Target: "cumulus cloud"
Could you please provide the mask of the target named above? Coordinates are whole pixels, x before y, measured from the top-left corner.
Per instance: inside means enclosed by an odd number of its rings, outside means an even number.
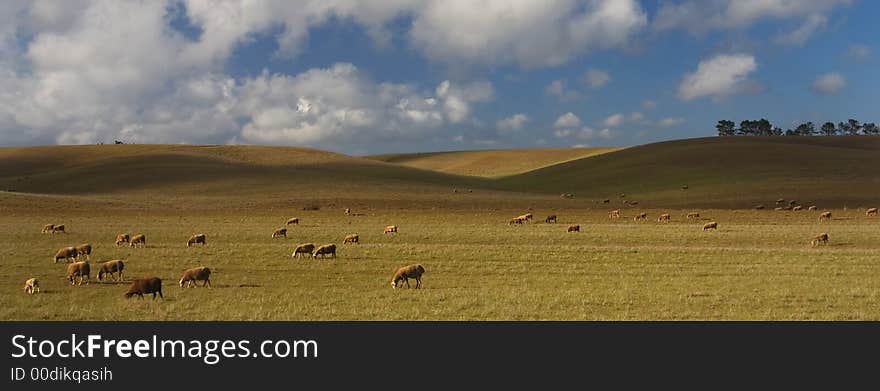
[[[847,84],[846,78],[838,72],[832,72],[821,75],[815,80],[811,86],[811,90],[816,93],[826,95],[835,95],[844,89]]]
[[[507,117],[502,119],[496,122],[496,128],[500,131],[505,132],[509,132],[521,130],[525,124],[529,121],[529,117],[527,115],[520,113]]]
[[[613,127],[617,127],[623,124],[625,120],[625,116],[621,113],[617,113],[607,117],[603,122],[604,126],[611,128]]]
[[[850,57],[861,61],[866,60],[871,57],[871,49],[869,46],[862,44],[851,44],[847,50],[847,55]]]
[[[584,75],[584,81],[591,89],[596,89],[600,88],[605,85],[611,81],[611,77],[609,73],[605,71],[598,69],[589,69]]]
[[[806,19],[799,27],[789,32],[779,34],[774,38],[774,42],[785,45],[794,46],[801,46],[805,44],[807,40],[817,32],[825,28],[828,19],[823,15],[819,14],[811,14]]]
[[[567,102],[579,99],[581,94],[578,91],[567,88],[565,80],[555,80],[550,83],[546,86],[544,91],[546,95],[556,97],[559,101],[563,102]]]
[[[679,97],[684,100],[690,100],[704,96],[710,96],[716,99],[739,93],[747,92],[752,87],[747,81],[747,76],[757,69],[757,63],[752,55],[744,54],[721,54],[699,63],[696,71],[685,74],[679,88]]]
[[[661,119],[658,123],[659,126],[666,128],[678,126],[684,123],[686,121],[682,118],[674,117],[668,117]]]
[[[579,117],[574,114],[570,112],[568,112],[558,117],[554,123],[554,128],[570,128],[579,127],[582,123]]]

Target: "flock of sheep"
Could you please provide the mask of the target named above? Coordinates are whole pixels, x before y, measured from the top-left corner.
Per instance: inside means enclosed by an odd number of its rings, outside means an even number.
[[[61,248],[56,253],[53,259],[54,263],[61,261],[70,262],[67,266],[67,279],[71,285],[81,285],[90,281],[91,269],[90,258],[93,246],[87,242],[79,245]],[[145,294],[152,294],[154,300],[157,296],[164,298],[162,292],[162,280],[158,277],[134,279],[124,297],[129,298],[136,295],[143,299]],[[416,289],[421,288],[421,277],[425,270],[421,263],[399,267],[392,276],[391,285],[394,290],[404,284],[409,288],[409,279],[416,280]],[[179,281],[179,287],[194,287],[198,281],[202,281],[202,287],[210,287],[210,276],[212,272],[209,267],[201,266],[185,270]],[[318,246],[313,243],[305,243],[295,247],[292,257],[311,255],[312,258],[329,256],[336,257],[336,244],[332,243]],[[99,264],[98,280],[102,282],[106,278],[119,282],[124,281],[123,273],[125,266],[124,260],[116,259]],[[116,235],[115,246],[127,244],[131,247],[146,247],[146,235],[140,234],[132,236],[127,233]],[[40,293],[40,282],[36,276],[25,280],[24,291],[29,294]],[[196,244],[206,245],[206,236],[203,232],[191,236],[186,242],[187,248]],[[41,233],[66,233],[64,225],[46,224]],[[359,234],[349,234],[343,240],[343,244],[360,244]],[[282,227],[273,231],[272,238],[287,237],[287,228]],[[384,234],[395,234],[399,231],[396,225],[385,226]],[[286,225],[299,225],[299,219],[294,217],[287,221]],[[350,216],[350,210],[346,208],[345,213]]]

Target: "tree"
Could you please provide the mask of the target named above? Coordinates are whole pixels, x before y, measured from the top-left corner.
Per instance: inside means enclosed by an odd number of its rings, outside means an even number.
[[[821,130],[824,135],[828,136],[832,136],[836,134],[837,130],[834,123],[832,122],[827,122],[822,125]]]
[[[772,131],[773,127],[771,123],[766,119],[763,118],[755,122],[755,125],[757,134],[763,136],[770,136],[774,133]]]
[[[785,136],[797,136],[798,134],[797,132],[791,129],[787,129],[785,132]]]
[[[772,132],[774,136],[780,136],[784,134],[784,132],[781,128],[777,127],[773,127],[773,128]]]
[[[729,120],[719,120],[716,126],[717,131],[719,136],[732,136],[736,134],[736,126],[734,122]]]
[[[847,122],[839,122],[838,125],[838,132],[841,134],[851,134],[852,130],[851,125]]]
[[[812,122],[807,122],[797,126],[795,130],[799,135],[806,136],[811,136],[815,134],[816,133],[815,126]]]
[[[873,123],[865,123],[862,128],[863,133],[867,135],[876,135],[880,134],[880,129],[878,129],[877,125]]]
[[[858,121],[854,119],[850,119],[848,120],[849,130],[849,134],[854,135],[858,134],[861,132],[862,126],[859,121]]]

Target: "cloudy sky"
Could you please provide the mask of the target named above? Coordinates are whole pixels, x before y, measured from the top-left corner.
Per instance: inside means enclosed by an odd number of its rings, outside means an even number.
[[[31,1],[6,0],[0,12],[0,145],[80,144],[102,142],[304,145],[352,154],[463,149],[632,145],[661,140],[712,135],[717,119],[767,118],[784,129],[802,121],[877,120],[877,93],[880,89],[877,20],[880,4],[865,0],[313,0]]]

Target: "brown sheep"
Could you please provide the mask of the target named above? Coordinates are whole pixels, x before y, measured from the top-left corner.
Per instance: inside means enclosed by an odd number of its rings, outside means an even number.
[[[189,247],[193,245],[194,244],[201,243],[203,246],[206,245],[206,235],[204,234],[194,234],[188,239],[187,243],[187,247]]]
[[[570,225],[567,230],[567,232],[580,232],[580,226],[578,225]]]
[[[713,221],[705,224],[702,229],[705,231],[712,229],[717,230],[718,223]]]
[[[878,208],[874,207],[875,208],[871,208],[866,211],[866,216],[877,216],[878,214]]]
[[[807,208],[808,211],[815,211],[817,210],[817,206],[813,205]]]
[[[56,253],[54,257],[54,263],[57,263],[60,259],[64,259],[66,262],[69,258],[72,262],[76,260],[77,253],[77,249],[74,247],[64,247],[66,248],[59,249]]]
[[[315,248],[315,244],[311,243],[305,243],[307,244],[302,244],[296,247],[293,253],[292,252],[292,257],[296,257],[300,254],[311,254],[312,252]]]
[[[294,217],[287,220],[286,225],[298,225],[299,223],[299,219],[300,218]]]
[[[132,237],[129,243],[130,247],[136,247],[138,246],[145,247],[145,235],[141,234],[139,234]]]
[[[819,221],[826,220],[831,220],[832,218],[832,214],[830,211],[826,211],[826,212],[821,213],[818,219]]]
[[[64,225],[54,225],[52,231],[53,235],[55,233],[66,233]]]
[[[792,207],[792,211],[799,211],[803,210],[803,207],[799,205]]]
[[[277,228],[279,229],[275,229],[272,234],[272,238],[280,237],[284,237],[286,238],[287,229],[285,228]]]
[[[328,254],[332,255],[333,258],[336,258],[336,244],[328,244],[326,245],[322,245],[315,249],[312,255],[315,259],[319,254],[323,258]]]
[[[145,294],[153,293],[153,298],[155,301],[157,293],[159,297],[164,299],[161,288],[161,279],[157,277],[151,277],[153,278],[138,279],[133,281],[128,291],[123,295],[127,298],[130,298],[135,295],[138,295],[142,300]]]
[[[658,218],[657,222],[669,222],[671,218],[670,214],[666,213],[665,214],[661,214]]]
[[[696,212],[689,212],[691,213],[687,213],[686,218],[690,219],[693,218],[699,218],[700,216],[700,214]]]
[[[116,236],[115,244],[117,247],[124,243],[129,243],[131,239],[130,235],[128,234],[120,234]]]
[[[40,290],[39,283],[38,279],[34,277],[29,279],[25,281],[24,290],[26,293],[30,294],[39,293]]]
[[[184,271],[183,275],[179,282],[180,287],[182,288],[186,286],[192,287],[195,286],[197,281],[204,281],[202,287],[211,287],[210,281],[211,269],[207,267],[196,267]]]
[[[647,219],[647,213],[643,212],[639,214],[638,214],[635,216],[633,218],[634,221],[645,220]]]
[[[122,281],[124,280],[123,276],[124,264],[123,260],[117,260],[108,261],[101,264],[98,274],[98,281],[103,281],[105,274],[109,277],[114,277],[114,274],[117,274],[114,279],[117,281]]]
[[[517,217],[513,218],[509,221],[508,225],[523,224],[524,220],[521,215]]]
[[[41,233],[53,233],[54,229],[54,224],[47,224],[42,228]]]
[[[92,246],[88,243],[84,243],[79,245],[75,247],[77,252],[76,257],[77,258],[78,258],[83,255],[85,255],[87,260],[90,260],[90,254],[92,250]]]
[[[416,280],[416,289],[420,289],[421,285],[421,277],[425,270],[423,266],[419,264],[412,264],[414,265],[403,266],[397,269],[392,277],[391,284],[392,288],[395,289],[400,286],[401,281],[405,283],[408,289],[410,287],[408,280],[411,278]]]
[[[620,218],[620,210],[613,210],[609,212],[609,218],[611,219],[615,219]]]
[[[555,215],[550,215],[545,219],[545,223],[557,223],[557,216]]]
[[[343,244],[351,243],[354,244],[359,244],[359,235],[357,234],[351,234],[344,237]]]
[[[828,234],[826,233],[817,234],[812,240],[810,245],[814,247],[821,243],[827,245],[828,239]]]
[[[89,279],[90,273],[90,264],[86,261],[82,261],[78,262],[75,262],[68,265],[67,270],[68,274],[67,278],[71,285],[80,285],[85,281],[83,280]],[[75,283],[78,276],[79,278],[79,283]]]
[[[395,225],[389,225],[391,226],[386,226],[383,233],[386,234],[397,233],[398,231],[398,227]]]

